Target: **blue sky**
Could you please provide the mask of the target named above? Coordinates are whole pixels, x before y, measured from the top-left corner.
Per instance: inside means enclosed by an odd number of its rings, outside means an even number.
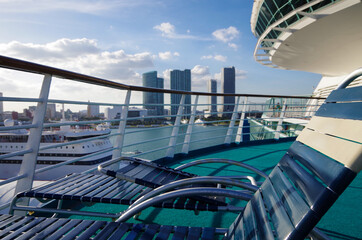
[[[321,76],[316,74],[274,69],[256,63],[253,58],[253,53],[257,39],[252,34],[250,28],[250,18],[253,0],[145,0],[98,0],[90,1],[80,0],[76,1],[46,0],[33,1],[27,0],[0,0],[0,35],[0,54],[92,75],[132,85],[141,85],[141,73],[157,69],[158,75],[165,78],[165,87],[169,86],[169,69],[192,69],[192,91],[207,91],[206,81],[211,78],[219,79],[220,68],[234,65],[237,70],[237,79],[236,88],[238,93],[251,93],[297,95],[311,94]],[[10,82],[5,77],[13,77],[10,73],[0,74],[1,91],[16,95],[15,91],[20,89],[21,81]],[[63,97],[68,98],[64,92]]]

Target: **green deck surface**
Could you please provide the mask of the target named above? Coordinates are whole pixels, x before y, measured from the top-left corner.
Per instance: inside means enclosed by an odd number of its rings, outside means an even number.
[[[361,239],[362,235],[362,230],[361,226],[362,220],[362,207],[360,206],[362,191],[362,176],[359,175],[337,201],[317,226],[334,239]],[[128,221],[134,223],[155,223],[167,225],[198,226],[208,226],[228,228],[237,215],[236,213],[214,212],[201,212],[196,216],[193,211],[151,208],[142,212],[138,220],[132,219]],[[198,159],[215,158],[223,158],[237,160],[251,165],[265,172],[269,173],[284,154],[292,142],[279,143],[233,148],[204,155],[190,159],[184,159],[168,166],[175,167],[187,162]],[[217,175],[221,176],[234,175],[250,175],[250,172],[239,167],[235,166],[226,166],[222,164],[210,164],[206,165],[194,166],[185,171],[200,175]],[[109,204],[96,204],[90,207],[84,207],[83,210],[90,211],[113,212],[119,212],[127,208],[124,206],[120,206]],[[242,205],[242,202],[232,202],[238,205]]]

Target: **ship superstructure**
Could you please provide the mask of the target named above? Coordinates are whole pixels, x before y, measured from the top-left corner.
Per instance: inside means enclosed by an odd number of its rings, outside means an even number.
[[[360,31],[362,19],[362,4],[360,0],[342,0],[286,1],[264,0],[255,0],[251,18],[251,28],[253,33],[258,39],[254,54],[255,60],[263,65],[275,68],[297,70],[321,74],[322,78],[319,84],[314,91],[314,96],[326,97],[348,74],[362,66],[362,48],[361,46],[362,32]],[[356,80],[350,87],[362,84],[362,80]]]

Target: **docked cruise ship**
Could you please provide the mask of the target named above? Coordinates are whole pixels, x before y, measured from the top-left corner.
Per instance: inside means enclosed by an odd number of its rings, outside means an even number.
[[[39,173],[35,175],[35,180],[53,180],[57,178],[62,177],[71,172],[81,172],[95,167],[101,163],[111,159],[111,153],[106,151],[112,149],[112,144],[107,136],[110,132],[110,129],[86,129],[72,128],[69,126],[61,126],[59,130],[47,131],[42,132],[40,144],[40,149],[45,148],[39,151],[37,161],[37,169],[39,169],[53,165],[66,162],[76,158],[82,158],[84,159],[43,173]],[[26,145],[29,137],[29,131],[22,129],[0,132],[0,155],[4,155],[9,154],[26,149]],[[14,176],[18,174],[22,161],[23,155],[0,159],[0,179],[6,179]],[[6,128],[15,125],[13,120],[8,119],[4,121]],[[95,137],[101,137],[87,142],[75,142],[82,139],[90,139]],[[74,142],[74,144],[67,144],[65,147],[58,144]],[[52,148],[52,145],[58,145],[58,147]]]

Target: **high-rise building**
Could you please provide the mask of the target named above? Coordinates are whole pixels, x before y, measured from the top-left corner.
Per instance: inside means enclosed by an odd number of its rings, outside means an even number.
[[[54,119],[56,115],[56,104],[54,104],[48,103],[47,106],[46,114],[46,118],[50,119]]]
[[[209,96],[208,99],[209,108],[211,116],[217,114],[217,96]],[[214,79],[210,79],[208,82],[208,92],[211,93],[217,93],[217,81]]]
[[[3,108],[3,101],[0,101],[0,120],[2,120]],[[3,93],[1,91],[0,93],[0,97],[3,97]]]
[[[163,115],[164,113],[164,93],[150,92],[143,92],[143,100],[144,108],[148,110],[148,115]],[[157,75],[157,71],[150,71],[152,72],[143,73],[142,78],[143,76],[143,86],[145,87],[158,88],[163,89],[164,87],[164,79],[162,78],[158,78]],[[150,105],[148,104],[161,104],[159,105]]]
[[[189,69],[185,69],[184,71],[178,70],[171,70],[170,75],[171,89],[174,90],[191,91],[191,70]],[[177,105],[172,105],[171,108],[171,115],[176,115],[178,110],[178,104],[180,104],[181,99],[182,95],[180,94],[171,94],[171,104],[177,104]],[[185,106],[184,110],[184,114],[191,114],[191,95],[186,95],[185,102],[188,106]]]
[[[227,68],[222,68],[221,73],[221,77],[222,89],[223,93],[235,93],[235,67],[231,67]],[[223,105],[223,112],[233,112],[234,108],[235,101],[235,97],[233,96],[224,96],[226,97],[222,97],[222,104],[233,104],[231,105]],[[223,116],[227,116],[230,114],[226,113],[224,113]]]
[[[98,105],[90,105],[90,103],[87,107],[87,117],[95,117],[99,116],[100,112],[100,106]]]

